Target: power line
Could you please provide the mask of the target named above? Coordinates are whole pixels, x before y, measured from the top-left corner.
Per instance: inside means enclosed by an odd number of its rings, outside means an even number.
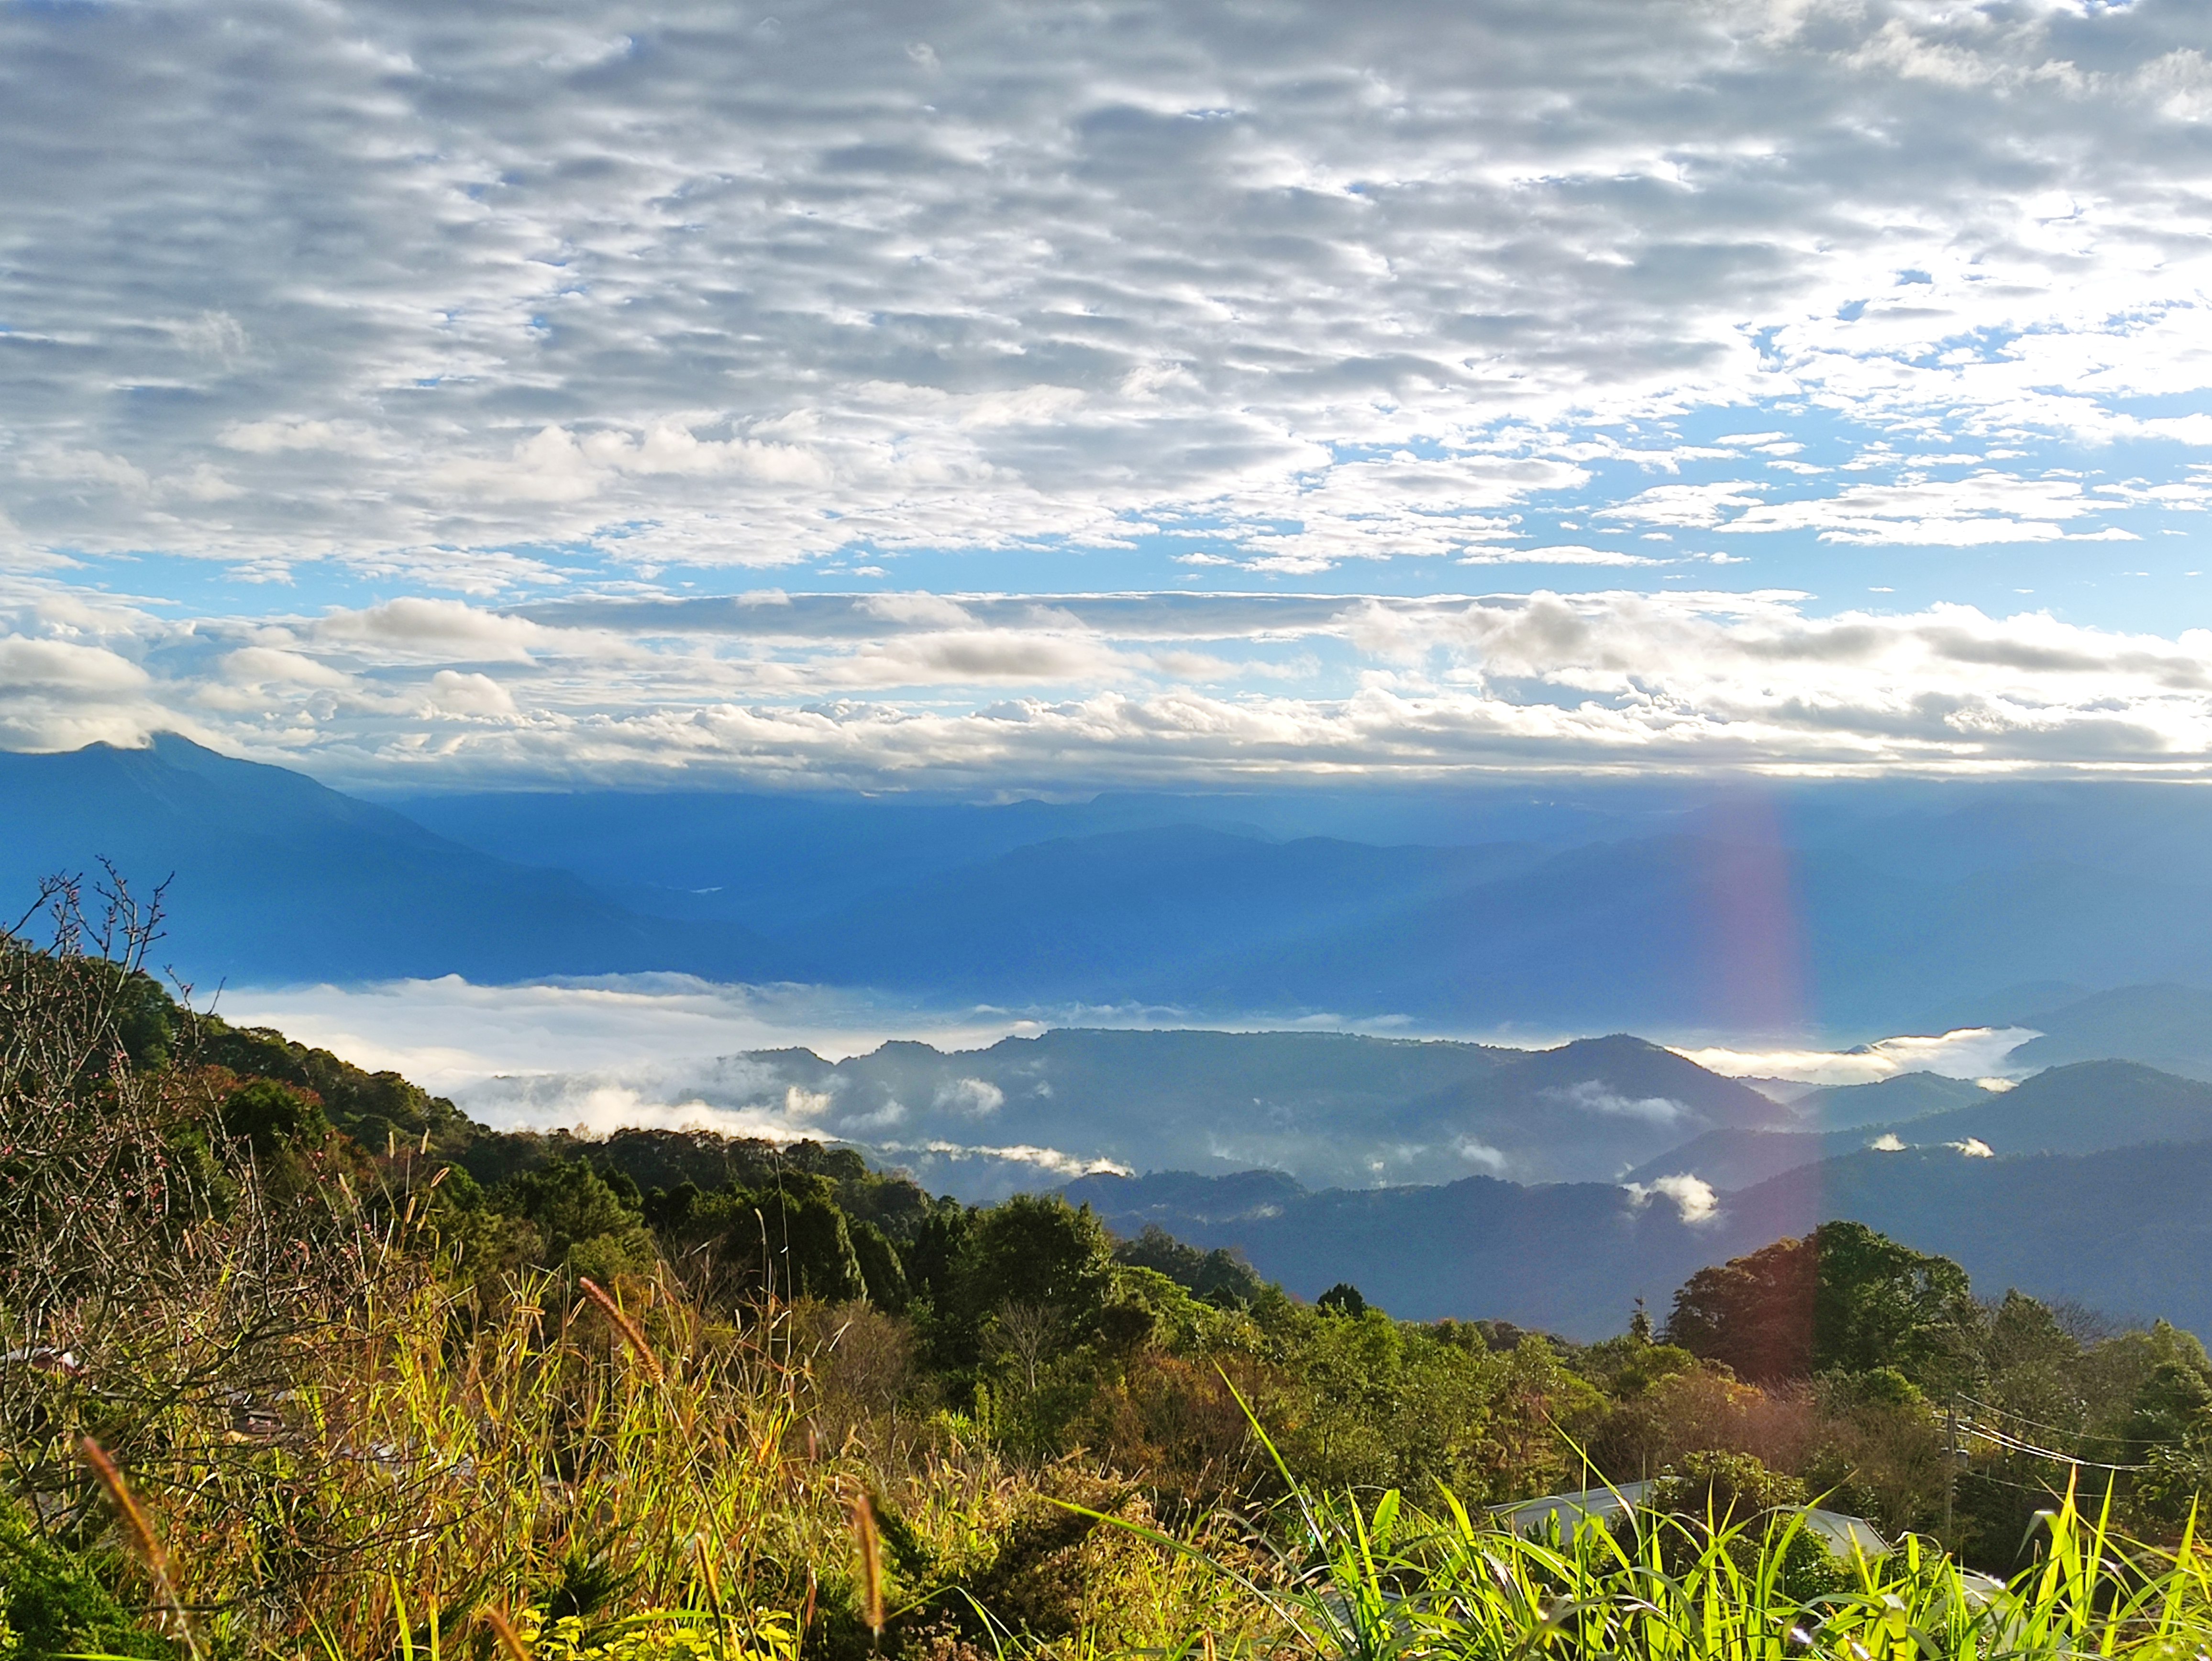
[[[1976,1469],[1969,1473],[1975,1482],[2004,1487],[2022,1492],[2053,1498],[2060,1498],[2060,1490],[2049,1482],[2035,1483],[2021,1482],[1993,1475],[1986,1470]]]
[[[2079,1468],[2100,1469],[2114,1472],[2138,1472],[2150,1468],[2142,1463],[2121,1464],[2083,1459],[2050,1449],[2046,1449],[1969,1421],[1964,1427],[1970,1437],[1978,1436],[2013,1451]]]
[[[2046,1432],[2057,1436],[2075,1438],[2079,1439],[2102,1439],[2124,1443],[2128,1439],[2118,1433],[2077,1430],[2035,1421],[2013,1409],[1983,1402],[1962,1394],[1955,1397],[1959,1402],[1997,1415],[2033,1429]]]

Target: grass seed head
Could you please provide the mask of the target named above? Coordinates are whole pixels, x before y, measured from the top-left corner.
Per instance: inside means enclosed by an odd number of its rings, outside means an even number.
[[[490,1628],[503,1655],[510,1661],[530,1661],[529,1652],[505,1614],[496,1607],[488,1605],[481,1611],[485,1622]]]
[[[665,1382],[664,1369],[641,1329],[606,1291],[588,1277],[580,1277],[579,1284],[585,1295],[606,1315],[655,1383]]]
[[[879,1638],[884,1623],[881,1538],[867,1491],[858,1490],[850,1502],[853,1527],[859,1555],[863,1617],[872,1632]]]
[[[166,1550],[149,1516],[113,1459],[95,1439],[87,1434],[80,1441],[80,1452],[106,1494],[154,1581],[158,1597],[171,1609],[184,1632],[188,1650],[197,1658],[200,1651],[191,1634],[190,1622],[179,1596]]]
[[[141,1558],[167,1593],[170,1578],[167,1555],[145,1512],[116,1463],[97,1440],[88,1435],[81,1439],[81,1453],[106,1493]]]

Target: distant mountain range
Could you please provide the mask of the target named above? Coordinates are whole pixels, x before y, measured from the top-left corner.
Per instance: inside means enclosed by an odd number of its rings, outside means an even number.
[[[570,873],[518,864],[442,838],[398,812],[330,790],[296,773],[228,758],[166,734],[137,751],[99,745],[64,755],[0,754],[0,891],[10,922],[32,902],[41,878],[60,872],[100,875],[98,860],[111,861],[143,900],[166,881],[167,939],[155,952],[204,989],[225,979],[260,984],[455,974],[485,981],[683,967],[735,980],[769,975],[786,955],[744,929],[644,916],[624,908]]]
[[[1842,1129],[1910,1118],[1979,1100],[1989,1092],[1972,1080],[1952,1078],[1924,1071],[1915,1071],[1861,1085],[1827,1087],[1794,1095],[1790,1103],[1810,1129]]]
[[[595,793],[422,797],[381,807],[166,736],[147,750],[0,756],[0,889],[26,899],[40,875],[109,858],[142,887],[172,874],[170,948],[193,977],[263,983],[461,974],[482,981],[661,969],[718,978],[865,985],[945,1001],[1174,1012],[1190,1020],[1403,1018],[1429,1027],[1482,1031],[1888,1032],[2021,1020],[2043,1032],[2025,1065],[2116,1056],[2212,1078],[2212,793],[2159,786],[1833,784],[1731,794],[1692,786],[1517,786],[1426,793],[1101,797],[1088,802],[986,805],[823,796]]]
[[[1477,1171],[1527,1181],[1608,1180],[1701,1133],[1799,1121],[1771,1100],[1665,1050],[1627,1036],[1580,1041],[1540,1052],[1333,1033],[1059,1030],[951,1054],[919,1043],[893,1043],[835,1064],[802,1050],[753,1052],[636,1077],[523,1077],[488,1082],[465,1093],[470,1110],[495,1124],[573,1123],[567,1092],[617,1088],[860,1144],[938,1185],[975,1200],[1036,1184],[1042,1175],[1104,1164],[1136,1170],[1188,1166],[1217,1174],[1266,1165],[1316,1185],[1442,1180]]]
[[[983,806],[846,799],[611,794],[421,797],[398,804],[432,829],[476,848],[571,870],[641,910],[737,919],[802,952],[825,978],[988,1000],[1167,1006],[1194,1014],[1394,1014],[1462,1029],[1784,1031],[1808,1025],[1877,1033],[2008,1022],[2077,1002],[2093,989],[2212,980],[2212,793],[2153,786],[1858,783],[1776,787],[1762,797],[1682,785],[1545,784],[1369,800],[1317,792],[1215,797],[1105,796],[1089,802]],[[2105,1046],[2094,1053],[2212,1068],[2212,1020],[2199,1013],[2189,1045],[2155,1055]]]
[[[2042,1036],[2026,1043],[2007,1058],[2014,1066],[2041,1068],[2107,1057],[2125,1057],[2191,1078],[2212,1081],[2212,991],[2168,984],[2119,988],[2039,1010],[2019,1023],[2037,1028]]]
[[[1972,1098],[1914,1117],[1826,1133],[1815,1129],[1828,1106],[1807,1098],[1754,1123],[1713,1124],[1614,1180],[1528,1183],[1481,1177],[1414,1185],[1314,1188],[1282,1171],[1085,1177],[1065,1189],[1126,1234],[1154,1222],[1194,1244],[1241,1249],[1262,1273],[1309,1298],[1342,1279],[1396,1314],[1426,1318],[1482,1312],[1587,1339],[1620,1329],[1631,1297],[1662,1302],[1690,1271],[1832,1218],[1851,1218],[1963,1262],[1979,1286],[2075,1300],[2118,1317],[2156,1313],[2212,1335],[2212,1286],[2201,1269],[2212,1257],[2212,1086],[2125,1062],[2094,1062],[2051,1068],[2004,1092],[1899,1078],[1875,1092],[1892,1104],[1963,1087]],[[1620,1063],[1635,1040],[1608,1040],[1535,1056],[1563,1073]]]
[[[1399,1315],[1486,1314],[1585,1336],[1618,1329],[1633,1295],[1660,1300],[1692,1269],[1831,1216],[1851,1216],[1966,1263],[1978,1283],[2212,1326],[2212,794],[2152,787],[1826,787],[1729,800],[1678,787],[1552,796],[1528,788],[1423,796],[1127,797],[999,806],[707,794],[453,797],[377,806],[167,736],[148,748],[0,757],[0,889],[27,905],[40,877],[110,859],[142,893],[168,879],[167,957],[201,985],[460,975],[484,982],[647,970],[900,989],[950,1001],[1143,1007],[1188,1018],[1401,1018],[1474,1030],[1929,1032],[1962,1024],[2032,1027],[2007,1070],[2043,1069],[2008,1091],[1923,1072],[1858,1086],[1765,1092],[1621,1034],[1536,1050],[1330,1032],[1058,1030],[964,1053],[897,1043],[837,1064],[796,1049],[650,1066],[659,1098],[854,1142],[972,1198],[1066,1181],[1125,1231],[1157,1220],[1194,1243],[1236,1246],[1302,1293],[1346,1278]],[[592,1080],[495,1080],[469,1105],[492,1118],[568,1123],[562,1093]]]
[[[1923,1078],[1972,1093],[1957,1105],[1845,1129],[1715,1128],[1629,1171],[1627,1181],[1649,1183],[1669,1174],[1694,1173],[1718,1188],[1742,1187],[1801,1166],[1866,1149],[1939,1148],[2000,1154],[2093,1153],[2148,1144],[2212,1141],[2212,1084],[2172,1075],[2132,1062],[2100,1061],[2051,1068],[2008,1091],[1995,1093],[1972,1084],[1914,1074],[1886,1082],[1884,1089]],[[1790,1110],[1817,1125],[1824,1103],[1802,1098]]]
[[[1692,1271],[1837,1217],[1861,1220],[1917,1248],[1954,1257],[1988,1295],[2009,1287],[2124,1317],[2162,1317],[2205,1336],[2212,1329],[2212,1141],[2068,1155],[1976,1158],[1947,1148],[1852,1153],[1714,1196],[1709,1213],[1672,1196],[1593,1183],[1527,1186],[1478,1177],[1441,1185],[1312,1191],[1275,1172],[1207,1178],[1170,1173],[1139,1178],[1089,1176],[1066,1189],[1070,1199],[1092,1204],[1117,1232],[1133,1235],[1152,1222],[1195,1244],[1241,1250],[1260,1272],[1310,1299],[1340,1280],[1401,1317],[1486,1315],[1588,1341],[1620,1331],[1638,1296],[1662,1316],[1674,1290]]]

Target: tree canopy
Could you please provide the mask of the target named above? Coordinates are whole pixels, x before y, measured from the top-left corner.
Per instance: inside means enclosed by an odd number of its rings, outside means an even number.
[[[1856,1373],[1891,1366],[1923,1390],[1938,1390],[1954,1384],[1979,1321],[1966,1270],[1948,1258],[1917,1251],[1856,1222],[1831,1221],[1801,1238],[1785,1239],[1692,1275],[1678,1292],[1668,1326],[1667,1339],[1705,1360],[1723,1362],[1743,1379],[1761,1384],[1836,1372]]]

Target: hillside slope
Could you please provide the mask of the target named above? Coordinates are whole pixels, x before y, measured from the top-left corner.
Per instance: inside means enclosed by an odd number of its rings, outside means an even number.
[[[171,734],[139,751],[99,745],[54,756],[0,753],[0,890],[14,916],[30,903],[40,879],[58,872],[98,873],[98,860],[110,860],[142,898],[165,881],[168,937],[156,954],[201,984],[459,975],[480,980],[671,968],[732,977],[763,976],[779,960],[766,943],[734,927],[696,928],[629,914],[568,873],[517,866],[440,838],[404,816],[340,794],[292,771],[226,758]]]
[[[2090,1153],[2137,1145],[2212,1140],[2212,1084],[2176,1076],[2132,1061],[2098,1060],[2049,1068],[2006,1092],[1989,1092],[1955,1108],[1831,1136],[1831,1152],[1888,1133],[1910,1146],[1930,1146],[1975,1139],[1998,1153]]]
[[[1718,1199],[1712,1210],[1605,1183],[1523,1186],[1480,1177],[1434,1186],[1314,1192],[1237,1177],[1207,1183],[1178,1172],[1137,1178],[1087,1177],[1065,1189],[1127,1233],[1155,1222],[1192,1244],[1242,1250],[1259,1272],[1310,1298],[1341,1279],[1401,1317],[1488,1315],[1589,1341],[1620,1329],[1631,1299],[1641,1296],[1657,1311],[1688,1274],[1834,1218],[1860,1220],[1917,1248],[1954,1257],[1990,1294],[2012,1286],[2041,1298],[2072,1299],[2118,1317],[2157,1313],[2200,1335],[2212,1334],[2212,1286],[2202,1269],[2212,1257],[2212,1141],[2091,1153],[1978,1159],[1946,1149],[1858,1153],[1804,1166]]]
[[[1629,1035],[1619,1034],[1522,1055],[1489,1074],[1409,1105],[1401,1116],[1408,1132],[1464,1150],[1476,1147],[1492,1151],[1489,1172],[1523,1182],[1613,1180],[1626,1169],[1705,1132],[1745,1133],[1789,1122],[1787,1111],[1746,1085],[1716,1074],[1671,1051]]]
[[[2130,1059],[2190,1078],[2212,1080],[2212,992],[2179,984],[2117,987],[2025,1019],[2041,1034],[2013,1051],[2007,1061],[2016,1066],[2053,1067],[2073,1062],[2118,1057]]]
[[[1844,1129],[1863,1125],[1891,1123],[1976,1102],[1988,1092],[1975,1082],[1917,1070],[1866,1084],[1825,1087],[1801,1095],[1790,1104],[1808,1129]]]
[[[1650,1182],[1662,1175],[1694,1174],[1719,1189],[1743,1188],[1820,1159],[1844,1157],[1880,1144],[1893,1149],[1984,1147],[1996,1155],[2094,1153],[2148,1145],[2212,1141],[2212,1085],[2174,1076],[2130,1061],[2097,1061],[2049,1068],[2008,1091],[1990,1091],[1966,1083],[1962,1104],[1919,1115],[1832,1131],[1717,1129],[1664,1152],[1629,1173],[1628,1180]],[[1926,1099],[1929,1092],[1888,1099]]]

